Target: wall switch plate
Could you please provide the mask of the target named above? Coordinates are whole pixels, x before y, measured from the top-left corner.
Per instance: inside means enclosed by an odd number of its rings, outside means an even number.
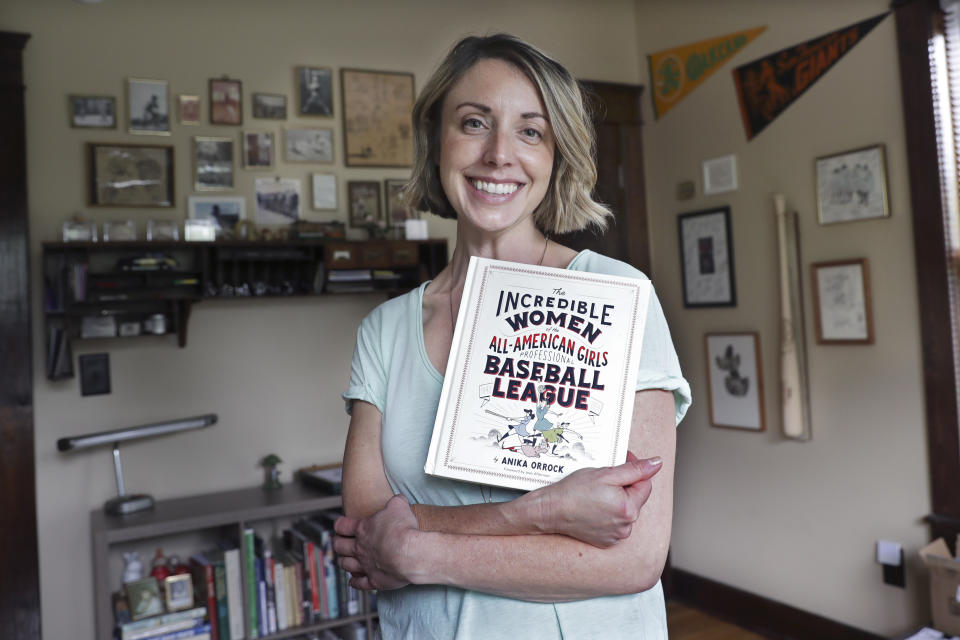
[[[885,584],[905,588],[905,567],[904,556],[902,547],[899,543],[882,540],[878,540],[877,547],[877,561],[882,565],[883,571],[883,580]]]

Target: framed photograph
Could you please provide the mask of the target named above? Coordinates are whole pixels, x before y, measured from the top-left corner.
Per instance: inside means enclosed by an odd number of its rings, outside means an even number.
[[[254,169],[268,169],[274,166],[275,162],[275,136],[273,132],[263,132],[245,131],[243,134],[243,147],[244,167]]]
[[[380,188],[380,183],[375,181],[347,181],[348,195],[348,206],[349,224],[353,227],[365,227],[378,222],[382,219]]]
[[[97,226],[95,222],[88,222],[76,220],[67,220],[62,225],[62,242],[97,242],[98,238]]]
[[[253,113],[253,118],[264,119],[285,120],[287,117],[287,96],[282,94],[258,93],[253,93],[252,97]]]
[[[328,128],[284,128],[285,152],[284,158],[288,162],[327,164],[333,163],[333,130]]]
[[[130,133],[143,134],[170,135],[168,82],[159,80],[127,78],[128,129]]]
[[[818,158],[815,165],[816,171],[818,214],[820,225],[889,217],[885,152],[883,144]]]
[[[709,307],[736,306],[736,292],[730,214],[730,208],[725,206],[713,209],[683,214],[678,217],[678,221],[684,301],[684,307]]]
[[[211,124],[242,125],[242,81],[225,78],[209,80],[210,104],[210,120]]]
[[[337,210],[338,206],[336,175],[332,174],[326,174],[314,173],[312,176],[312,208],[315,210]]]
[[[702,163],[703,175],[703,191],[704,195],[718,194],[727,192],[736,191],[738,187],[736,157],[733,154],[707,160]]]
[[[117,128],[116,115],[116,99],[110,96],[69,95],[68,100],[70,119],[70,126],[76,128],[108,128],[113,129]]]
[[[192,578],[189,573],[170,575],[164,579],[164,595],[167,611],[172,612],[192,608],[194,604],[194,598]]]
[[[234,188],[234,159],[233,142],[232,138],[214,137],[204,137],[196,136],[194,143],[195,190],[228,190]]]
[[[122,241],[134,241],[137,239],[136,224],[135,220],[120,220],[116,221],[105,221],[103,224],[103,239],[105,242]]]
[[[155,220],[149,219],[146,224],[146,239],[149,241],[175,241],[179,240],[179,227],[177,221],[171,220]]]
[[[260,178],[255,180],[256,206],[256,224],[270,225],[292,224],[301,218],[301,182],[297,179],[275,177],[277,178]]]
[[[868,262],[866,258],[814,263],[810,266],[813,292],[817,342],[821,344],[870,344],[874,342]]]
[[[758,431],[765,431],[763,387],[759,334],[755,332],[706,334],[705,339],[710,402],[710,421],[713,426]]]
[[[295,69],[298,92],[298,114],[304,116],[333,116],[333,106],[332,70],[328,68],[300,66]]]
[[[245,198],[237,196],[188,196],[188,215],[191,220],[212,221],[216,236],[227,235],[233,231],[240,220],[246,219]]]
[[[179,108],[179,120],[181,125],[199,125],[201,120],[201,103],[200,96],[196,95],[179,94],[178,98]]]
[[[414,101],[414,77],[412,73],[385,72],[341,69],[341,90],[343,105],[343,121],[345,160],[346,166],[411,167],[413,162],[413,143],[411,118]]]
[[[403,187],[407,184],[407,180],[387,179],[384,182],[384,189],[386,205],[386,211],[388,224],[395,226],[403,226],[406,220],[418,218],[417,212],[403,203],[399,197]]]
[[[88,201],[91,206],[144,207],[172,207],[174,198],[174,154],[172,145],[146,145],[87,143],[88,171]]]
[[[126,593],[128,605],[132,619],[136,620],[164,613],[164,606],[161,598],[159,582],[152,576],[124,584],[124,588]]]

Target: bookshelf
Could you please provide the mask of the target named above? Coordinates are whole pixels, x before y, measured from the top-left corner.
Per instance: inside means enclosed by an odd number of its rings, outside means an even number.
[[[175,335],[180,348],[186,347],[188,322],[193,305],[204,300],[268,299],[373,292],[392,296],[408,290],[435,276],[447,263],[447,242],[443,239],[412,241],[393,240],[348,241],[335,238],[291,241],[234,241],[194,242],[176,241],[60,242],[43,244],[44,309],[46,336],[46,374],[51,381],[73,377],[71,342],[77,339],[106,339]]]
[[[109,571],[111,554],[126,543],[138,542],[162,544],[164,537],[193,533],[203,530],[220,529],[224,537],[240,541],[246,527],[276,519],[292,518],[342,506],[341,496],[323,493],[319,490],[296,483],[287,483],[280,490],[266,491],[260,487],[228,491],[157,501],[153,510],[126,516],[112,516],[99,509],[91,511],[91,533],[93,549],[93,576],[96,638],[112,638],[114,623],[111,596],[114,589]],[[364,597],[360,615],[344,616],[314,624],[308,624],[261,637],[273,640],[303,636],[313,631],[343,626],[355,622],[361,622],[367,627],[367,638],[371,638],[377,613],[370,611],[369,598]],[[244,615],[245,637],[250,638],[249,623]],[[145,565],[145,573],[149,573],[149,558],[141,558]],[[246,593],[244,589],[244,612],[248,606]],[[242,562],[242,570],[245,580],[247,568]]]

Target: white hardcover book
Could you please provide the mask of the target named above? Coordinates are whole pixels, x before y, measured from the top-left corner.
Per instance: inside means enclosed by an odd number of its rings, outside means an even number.
[[[288,622],[286,587],[283,564],[277,559],[274,566],[274,584],[276,608],[277,612],[277,626],[279,631],[286,630],[290,625]]]
[[[231,638],[245,638],[241,564],[239,549],[224,550],[224,560],[227,588],[227,600],[229,625]]]
[[[581,468],[617,465],[626,460],[638,368],[651,284],[647,280],[514,263],[473,257],[469,265],[425,469],[427,474],[529,491],[552,483]]]

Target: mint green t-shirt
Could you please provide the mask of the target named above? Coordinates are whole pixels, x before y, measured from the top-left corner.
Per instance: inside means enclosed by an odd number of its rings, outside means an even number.
[[[444,378],[429,361],[423,338],[422,303],[425,284],[407,294],[385,302],[371,312],[360,324],[348,390],[343,394],[349,412],[352,400],[371,402],[382,414],[382,451],[386,476],[395,493],[402,493],[412,503],[453,506],[483,502],[479,485],[429,476],[423,471]],[[384,639],[402,638],[411,640],[492,639],[614,639],[649,640],[668,638],[663,596],[659,583],[647,592],[552,604],[536,603],[441,585],[410,586],[377,594],[380,623]],[[691,403],[690,387],[683,377],[659,300],[651,293],[640,361],[637,390],[660,389],[674,392],[677,424]],[[574,270],[647,279],[645,275],[626,264],[588,250],[579,253],[566,268]],[[493,487],[492,500],[505,501],[518,497],[522,492]]]

